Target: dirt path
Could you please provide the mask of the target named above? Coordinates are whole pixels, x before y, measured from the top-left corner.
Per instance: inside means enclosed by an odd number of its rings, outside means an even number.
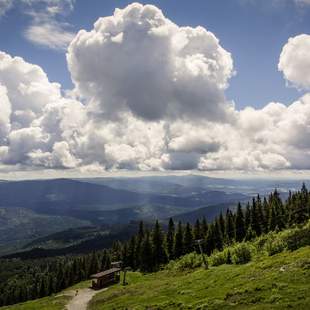
[[[101,290],[95,291],[91,289],[87,288],[83,289],[79,289],[78,291],[78,294],[73,297],[66,307],[67,310],[86,310],[89,302],[96,294],[105,290],[106,290],[106,288]]]

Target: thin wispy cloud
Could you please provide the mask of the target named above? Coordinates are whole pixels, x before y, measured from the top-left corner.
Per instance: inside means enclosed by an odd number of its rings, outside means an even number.
[[[26,38],[33,43],[45,47],[58,50],[65,50],[75,35],[70,29],[70,25],[61,19],[71,13],[74,7],[74,0],[23,0],[26,7],[26,14],[32,17],[31,23],[24,33]]]
[[[26,27],[24,34],[25,38],[34,44],[47,48],[64,51],[72,40],[76,34],[72,32],[72,26],[64,20],[71,13],[74,8],[75,0],[0,0],[0,17],[13,7],[20,9],[20,13],[30,17],[30,23]]]
[[[6,12],[10,10],[13,5],[13,0],[0,0],[0,18],[6,14]]]

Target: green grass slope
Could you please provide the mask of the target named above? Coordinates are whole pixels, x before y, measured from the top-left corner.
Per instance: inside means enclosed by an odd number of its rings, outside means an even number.
[[[128,285],[124,287],[119,284],[112,286],[106,291],[95,296],[89,305],[88,310],[115,309],[119,310],[174,309],[309,309],[310,301],[310,245],[291,252],[285,252],[271,256],[262,256],[244,265],[223,265],[205,270],[201,268],[190,271],[174,271],[164,270],[156,273],[144,275],[138,272],[131,272],[127,274]],[[91,281],[84,281],[62,292],[52,296],[7,307],[2,307],[1,310],[63,310],[71,298],[68,292],[89,286]]]
[[[265,256],[257,259],[245,265],[224,265],[206,270],[201,268],[190,272],[162,271],[154,274],[144,275],[137,273],[128,273],[128,280],[129,285],[125,287],[118,285],[110,288],[106,291],[96,295],[89,306],[89,310],[110,309],[232,309],[309,309],[310,301],[310,246],[299,249],[293,252],[285,252],[269,257]]]

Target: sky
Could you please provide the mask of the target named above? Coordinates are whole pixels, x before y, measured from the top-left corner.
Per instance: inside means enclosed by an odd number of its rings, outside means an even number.
[[[26,178],[43,172],[54,175],[61,175],[73,172],[79,175],[127,172],[133,173],[183,171],[197,171],[201,173],[282,174],[306,174],[310,168],[310,120],[310,10],[310,0],[255,0],[141,1],[135,4],[130,1],[34,0],[0,0],[0,136],[0,176],[4,178],[21,175]]]

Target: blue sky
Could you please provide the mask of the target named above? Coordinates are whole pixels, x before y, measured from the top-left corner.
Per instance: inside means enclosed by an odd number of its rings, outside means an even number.
[[[178,1],[174,0],[154,1],[139,1],[153,4],[161,8],[166,16],[180,26],[190,26],[194,27],[200,25],[213,32],[220,40],[222,46],[232,54],[237,74],[231,79],[229,88],[226,93],[228,98],[234,100],[238,109],[247,106],[261,107],[272,101],[277,101],[287,104],[291,102],[303,93],[293,88],[286,87],[282,75],[277,69],[279,57],[282,48],[289,38],[301,33],[308,33],[310,29],[310,6],[297,6],[293,0],[274,1],[248,0],[218,0]],[[27,61],[40,65],[47,73],[51,81],[59,82],[66,88],[72,88],[70,76],[67,67],[64,51],[58,51],[39,46],[26,40],[23,34],[30,22],[31,17],[23,13],[23,8],[17,5],[10,9],[0,21],[0,50],[15,56],[21,56]],[[116,7],[123,8],[132,1],[93,0],[89,1],[77,0],[73,11],[61,18],[70,24],[70,29],[75,32],[81,29],[90,30],[98,17],[111,15]]]

